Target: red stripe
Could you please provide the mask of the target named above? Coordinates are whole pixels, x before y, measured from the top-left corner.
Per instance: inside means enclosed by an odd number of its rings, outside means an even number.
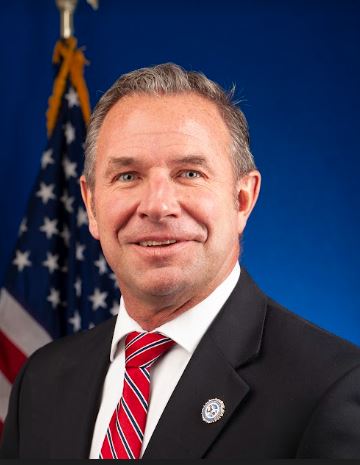
[[[103,458],[115,458],[112,453],[111,450],[109,442],[106,435],[103,444],[101,451],[101,455],[102,453]]]
[[[27,357],[0,329],[0,369],[8,379],[10,383],[13,383],[15,379],[17,374],[27,358]]]
[[[4,425],[2,421],[0,419],[0,438],[1,440]]]

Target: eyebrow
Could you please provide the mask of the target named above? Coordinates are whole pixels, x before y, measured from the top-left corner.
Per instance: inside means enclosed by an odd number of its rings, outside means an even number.
[[[120,157],[112,157],[109,159],[105,174],[107,176],[111,174],[114,169],[132,166],[137,163],[139,163],[139,159],[137,158],[126,156],[122,156]],[[205,167],[209,168],[209,165],[205,157],[198,155],[187,155],[171,160],[171,164],[176,165],[178,164],[183,165],[188,165],[188,164]]]
[[[128,157],[122,156],[124,157],[111,157],[108,162],[107,167],[105,172],[105,176],[106,176],[110,175],[113,171],[114,169],[119,168],[126,167],[130,166],[135,163],[136,159],[132,157]]]
[[[174,164],[182,164],[186,165],[187,164],[191,164],[199,166],[203,166],[208,167],[208,163],[206,159],[204,157],[196,155],[189,155],[174,160]]]

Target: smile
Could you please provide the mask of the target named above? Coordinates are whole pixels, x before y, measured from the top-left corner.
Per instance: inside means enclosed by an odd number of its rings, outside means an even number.
[[[165,246],[176,243],[177,241],[173,239],[174,240],[157,241],[151,240],[147,241],[143,241],[139,242],[139,245],[145,247],[161,246]]]

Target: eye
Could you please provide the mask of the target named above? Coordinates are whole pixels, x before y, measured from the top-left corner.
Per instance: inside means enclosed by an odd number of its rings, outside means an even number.
[[[181,173],[181,177],[183,177],[187,179],[191,179],[200,178],[201,176],[200,172],[199,172],[195,170],[186,170]]]
[[[135,180],[137,178],[135,174],[130,172],[125,172],[127,173],[123,173],[116,176],[116,180],[122,182],[126,183],[127,182],[131,182]]]

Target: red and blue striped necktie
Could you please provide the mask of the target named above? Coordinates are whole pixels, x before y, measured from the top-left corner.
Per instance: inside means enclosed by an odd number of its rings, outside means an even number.
[[[174,341],[158,333],[146,333],[132,332],[127,335],[125,341],[125,375],[122,396],[112,416],[100,453],[99,459],[136,459],[140,457],[142,443],[145,429],[150,393],[150,369],[157,359],[174,345]]]

